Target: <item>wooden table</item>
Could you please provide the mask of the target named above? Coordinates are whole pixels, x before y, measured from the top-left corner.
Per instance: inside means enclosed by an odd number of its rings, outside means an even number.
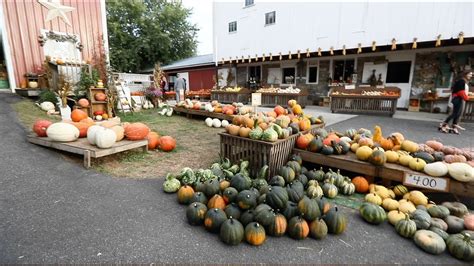
[[[230,122],[232,121],[233,117],[232,115],[227,115],[222,113],[210,112],[203,110],[188,109],[183,107],[179,107],[175,106],[173,108],[176,113],[185,114],[187,118],[191,118],[194,116],[198,116],[216,118],[222,120],[226,120]]]
[[[346,89],[342,87],[336,87],[331,89],[331,111],[333,112],[353,113],[376,114],[386,114],[393,116],[397,107],[397,101],[401,94],[400,89],[396,87],[387,87],[383,89],[379,89],[371,87],[366,88]],[[377,91],[390,93],[394,93],[396,95],[382,95],[378,96],[372,95],[362,95],[363,91],[368,92],[373,92]]]
[[[262,93],[262,106],[269,107],[273,107],[279,105],[284,106],[288,106],[288,101],[291,100],[295,100],[304,108],[309,103],[308,98],[309,94],[307,92],[303,92],[298,94],[288,93]]]
[[[470,97],[470,98],[466,103],[465,101],[465,105],[463,113],[461,120],[463,122],[474,122],[474,97]]]
[[[449,98],[450,97],[443,97],[441,98],[425,98],[421,99],[421,102],[425,102],[429,104],[429,112],[432,113],[433,113],[434,107],[435,104],[441,102],[448,102]]]
[[[364,175],[364,176],[379,177],[387,181],[394,181],[403,183],[408,186],[411,185],[404,182],[408,175],[421,175],[426,176],[426,174],[414,171],[404,166],[387,162],[384,166],[376,166],[369,163],[357,159],[354,153],[350,152],[345,155],[325,155],[297,149],[293,149],[293,153],[300,154],[303,160],[309,162],[333,168],[337,168]],[[448,192],[457,195],[474,198],[474,182],[466,183],[458,181],[448,177],[440,178],[447,182],[446,190],[440,192]],[[419,187],[427,189],[425,185]],[[441,191],[431,189],[431,191]]]
[[[111,148],[106,149],[102,149],[92,145],[88,143],[87,138],[81,138],[76,141],[70,142],[55,142],[50,139],[46,137],[38,137],[34,135],[27,136],[27,140],[31,143],[72,153],[83,155],[84,159],[84,168],[91,168],[91,158],[97,158],[133,149],[138,148],[142,148],[144,152],[148,151],[148,140],[133,141],[125,140],[120,141],[115,143]]]
[[[239,103],[248,104],[250,101],[251,96],[251,92],[247,89],[243,88],[238,92],[215,91],[211,91],[211,100],[216,100],[221,103],[232,103],[236,102]]]

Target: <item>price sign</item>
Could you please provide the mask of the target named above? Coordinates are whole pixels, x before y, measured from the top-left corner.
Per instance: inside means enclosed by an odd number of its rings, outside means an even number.
[[[449,190],[449,179],[446,178],[434,177],[424,175],[420,175],[412,173],[405,173],[404,179],[403,180],[403,184],[405,185],[412,186],[434,190],[448,192]]]
[[[261,104],[261,95],[263,94],[259,93],[252,93],[252,106],[260,106]]]

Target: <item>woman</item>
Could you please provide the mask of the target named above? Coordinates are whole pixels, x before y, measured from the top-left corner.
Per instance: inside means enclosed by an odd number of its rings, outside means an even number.
[[[451,102],[453,106],[452,114],[448,116],[444,122],[439,125],[439,131],[446,133],[451,132],[456,134],[460,134],[459,130],[463,128],[458,125],[459,120],[462,114],[463,105],[463,101],[468,101],[469,82],[472,77],[472,70],[466,70],[461,73],[461,77],[455,82],[451,88],[452,94],[452,98]],[[448,124],[450,120],[453,120],[451,129]]]

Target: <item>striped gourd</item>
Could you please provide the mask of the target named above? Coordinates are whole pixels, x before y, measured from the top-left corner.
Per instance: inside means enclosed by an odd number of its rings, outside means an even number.
[[[386,219],[386,215],[385,210],[381,207],[372,203],[364,202],[361,206],[359,210],[360,213],[363,219],[368,222],[374,224],[381,224]]]
[[[344,182],[344,183],[342,187],[342,193],[345,195],[351,195],[355,193],[355,186],[350,180],[347,182],[348,181]]]
[[[416,232],[417,231],[417,227],[415,222],[410,219],[408,214],[405,214],[405,219],[403,219],[399,221],[395,224],[395,229],[399,235],[400,235],[406,238],[412,238]]]
[[[407,192],[408,194],[408,189],[403,185],[397,185],[392,189],[396,196],[399,197],[403,197]]]

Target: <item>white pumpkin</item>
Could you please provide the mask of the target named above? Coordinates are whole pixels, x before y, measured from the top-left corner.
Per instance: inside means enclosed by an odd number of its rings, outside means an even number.
[[[170,109],[169,107],[166,113],[166,116],[171,117],[173,113],[173,111],[174,109],[170,107]]]
[[[474,182],[474,168],[472,168],[469,164],[465,163],[455,162],[457,163],[452,163],[448,165],[448,171],[450,176],[458,181],[463,182]]]
[[[212,127],[213,123],[213,119],[209,117],[205,119],[205,122],[208,127]]]
[[[221,125],[223,127],[227,127],[229,124],[230,123],[226,120],[222,120]]]
[[[50,110],[55,110],[55,106],[52,102],[46,101],[40,104],[40,108],[44,111],[48,112]]]
[[[215,118],[214,120],[213,118],[212,126],[217,128],[221,127],[221,121],[219,119]]]
[[[96,132],[102,128],[104,127],[97,125],[93,125],[88,128],[87,134],[87,138],[88,142],[92,145],[96,145],[95,138],[95,136]]]
[[[78,139],[80,133],[78,129],[78,128],[71,124],[69,123],[60,122],[52,124],[48,127],[46,133],[49,138],[53,141],[62,142],[69,142],[74,141]]]
[[[115,132],[111,129],[101,127],[103,128],[98,130],[95,133],[95,142],[98,148],[109,148],[113,146],[113,145],[116,141],[117,136]]]
[[[97,115],[96,117],[95,115],[95,119],[98,121],[102,121],[103,119],[104,118],[100,115]]]
[[[424,170],[425,173],[431,176],[438,177],[446,176],[448,173],[448,167],[445,163],[441,162],[433,162],[435,163],[430,163],[425,165]]]

